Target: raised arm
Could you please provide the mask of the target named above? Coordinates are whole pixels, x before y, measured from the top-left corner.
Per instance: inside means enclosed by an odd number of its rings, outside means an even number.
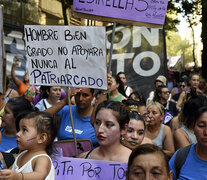
[[[53,115],[59,112],[64,106],[68,104],[68,95],[66,92],[66,96],[61,101],[56,103],[56,104],[49,108],[44,111],[45,112],[47,112]],[[80,90],[80,88],[75,88],[71,90],[69,90],[70,92],[70,98],[76,95]]]
[[[96,109],[99,104],[104,101],[107,100],[107,94],[111,87],[112,81],[112,73],[108,74],[107,75],[107,79],[108,89],[103,91],[100,95],[98,99],[95,104],[91,117],[91,122],[92,126],[94,126],[95,114]]]
[[[19,65],[19,61],[15,56],[15,59],[12,65],[11,71],[11,75],[14,82],[18,87],[21,81],[20,79],[16,77],[15,68],[16,67]]]
[[[186,95],[185,91],[182,91],[176,105],[176,107],[179,111],[179,109],[182,105],[185,97]]]

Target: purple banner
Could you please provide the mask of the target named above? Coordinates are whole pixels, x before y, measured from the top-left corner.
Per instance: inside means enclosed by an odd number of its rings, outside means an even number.
[[[168,0],[114,0],[74,0],[73,3],[73,10],[76,12],[84,13],[94,15],[121,19],[148,23],[159,24],[164,24],[165,17],[167,8]]]
[[[91,180],[107,180],[111,179],[116,180],[120,180],[120,179],[124,180],[126,179],[125,174],[126,169],[127,171],[127,163],[123,163],[108,161],[102,161],[86,159],[75,158],[63,157],[59,157],[57,158],[53,158],[53,163],[55,168],[56,174],[56,180],[66,180],[71,179],[86,180],[90,179]]]

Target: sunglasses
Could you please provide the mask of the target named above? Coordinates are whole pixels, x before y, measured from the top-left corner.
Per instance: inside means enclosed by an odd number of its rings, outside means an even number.
[[[164,91],[161,93],[166,94],[170,93],[170,91]]]
[[[180,85],[181,88],[184,88],[186,86],[184,85]]]

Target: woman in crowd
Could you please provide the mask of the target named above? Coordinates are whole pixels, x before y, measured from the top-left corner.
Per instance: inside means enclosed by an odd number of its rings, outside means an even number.
[[[181,93],[177,103],[176,106],[178,110],[181,108],[185,101],[189,99],[190,98],[192,93],[191,92],[198,94],[202,94],[202,92],[199,88],[199,84],[200,80],[199,74],[195,73],[191,73],[189,79],[190,89],[187,90],[182,92]]]
[[[196,95],[192,97],[187,101],[185,103],[183,109],[180,114],[179,116],[180,124],[181,122],[181,127],[174,132],[174,137],[176,149],[177,149],[193,144],[197,142],[194,132],[194,119],[195,111],[199,109],[201,107],[207,102],[207,98],[204,96],[194,94]]]
[[[178,112],[176,107],[176,103],[169,100],[170,95],[170,91],[169,90],[166,86],[162,85],[160,86],[158,86],[155,91],[155,95],[153,101],[154,101],[158,102],[164,106],[164,114],[163,123],[169,126],[170,127],[172,127],[172,123],[170,122],[174,119],[173,118],[177,116]]]
[[[146,118],[146,127],[145,136],[153,141],[153,143],[163,149],[164,152],[170,157],[173,155],[174,151],[174,146],[172,133],[170,128],[166,125],[162,124],[162,122],[164,115],[164,109],[162,105],[160,103],[156,102],[152,102],[147,108],[148,115]]]
[[[1,116],[2,120],[1,128],[2,126],[1,133],[2,138],[0,146],[0,152],[10,152],[12,149],[17,147],[16,138],[16,132],[17,134],[16,125],[16,118],[17,116],[25,111],[30,112],[28,111],[33,111],[34,109],[30,102],[23,97],[19,97],[15,98],[11,98],[7,103],[4,110],[4,112]]]
[[[134,91],[129,95],[128,99],[132,99],[137,101],[141,101],[146,103],[146,101],[144,95],[138,91]]]
[[[117,77],[112,77],[112,83],[109,90],[108,95],[108,100],[113,101],[117,101],[121,102],[122,100],[127,99],[125,96],[124,87],[123,83],[120,79],[119,76],[115,76]]]
[[[110,161],[123,162],[127,163],[131,150],[121,144],[120,139],[121,135],[125,134],[126,129],[124,124],[128,124],[129,120],[128,114],[123,104],[119,102],[111,101],[104,101],[97,106],[95,114],[95,120],[94,125],[96,136],[98,140],[100,146],[91,151],[83,153],[78,157],[89,159],[92,159]]]
[[[0,92],[0,115],[4,112],[4,108],[6,104],[6,102],[2,99],[4,98],[4,94]],[[1,122],[2,124],[1,116],[0,118],[0,128],[1,126]]]
[[[121,140],[122,144],[132,150],[136,147],[143,143],[149,143],[153,144],[152,140],[148,138],[144,137],[145,129],[145,123],[143,118],[140,114],[139,109],[139,102],[137,102],[133,100],[124,100],[123,103],[126,107],[127,110],[129,114],[129,120],[130,118],[128,125],[126,125],[127,129],[127,131],[121,138]]]
[[[130,97],[129,96],[133,91],[133,89],[129,86],[127,84],[126,74],[124,72],[120,72],[116,75],[119,76],[120,80],[123,82],[124,86],[124,90],[126,97]]]
[[[58,102],[61,96],[61,87],[59,86],[46,86],[43,91],[42,98],[44,98],[40,100],[35,106],[36,107],[40,110],[38,111],[43,111],[49,108]]]
[[[203,179],[201,180],[207,179],[207,175],[206,171],[207,167],[207,107],[205,106],[203,107],[202,107],[196,112],[194,120],[194,131],[197,141],[197,143],[180,149],[174,154],[169,163],[171,171],[172,169],[173,171],[173,178],[174,180],[179,179],[183,179],[198,180]],[[179,153],[180,154],[182,158],[177,158]],[[183,164],[180,163],[181,159],[186,159],[181,163]],[[175,164],[181,164],[179,167]],[[186,151],[187,147],[189,149]],[[181,155],[180,152],[181,152],[183,153]]]
[[[11,75],[14,82],[17,86],[18,88],[18,92],[20,96],[25,96],[25,98],[29,100],[31,102],[32,102],[34,97],[35,97],[35,88],[34,90],[31,84],[30,86],[29,75],[27,72],[24,76],[24,81],[21,81],[16,75],[15,70],[15,66],[16,68],[19,64],[19,60],[15,57],[13,64],[12,63]]]
[[[158,147],[154,145],[150,144],[143,144],[145,145],[141,145],[134,149],[129,158],[128,165],[128,169],[126,173],[126,179],[129,180],[152,180],[150,179],[157,180],[172,180],[172,171],[169,170],[168,159],[165,153]]]

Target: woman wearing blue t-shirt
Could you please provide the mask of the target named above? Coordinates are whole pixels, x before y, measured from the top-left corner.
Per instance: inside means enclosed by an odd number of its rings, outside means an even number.
[[[15,98],[11,98],[7,103],[4,110],[4,113],[0,115],[2,118],[1,131],[0,131],[2,138],[0,146],[0,152],[10,152],[12,149],[17,147],[16,138],[16,132],[17,134],[16,125],[16,117],[20,114],[26,111],[28,112],[34,110],[33,106],[30,103],[30,102],[23,97],[19,97]]]
[[[194,129],[194,133],[196,137],[197,141],[197,143],[192,145],[191,146],[189,151],[185,157],[183,154],[179,161],[181,161],[182,158],[186,157],[186,159],[181,167],[181,168],[176,167],[177,161],[177,159],[175,164],[175,159],[177,154],[179,150],[174,154],[169,163],[171,171],[172,169],[173,171],[173,179],[175,180],[180,179],[178,180],[187,179],[194,180],[203,179],[201,180],[207,179],[207,172],[206,174],[207,166],[207,106],[204,106],[198,110],[195,116]]]

